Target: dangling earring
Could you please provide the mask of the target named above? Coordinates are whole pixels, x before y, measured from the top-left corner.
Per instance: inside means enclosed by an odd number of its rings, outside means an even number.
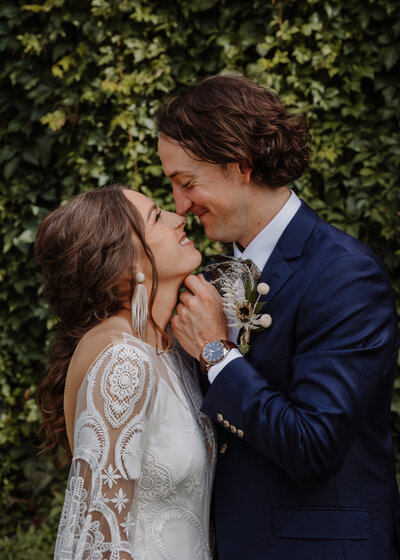
[[[145,279],[145,275],[141,272],[137,272],[136,279],[137,284],[134,296],[131,303],[132,325],[134,331],[140,339],[144,339],[147,321],[148,308],[147,299],[147,291],[143,283]]]

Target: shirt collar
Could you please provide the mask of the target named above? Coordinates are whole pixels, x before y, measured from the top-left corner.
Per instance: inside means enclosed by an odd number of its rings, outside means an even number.
[[[269,223],[268,223],[242,252],[235,242],[233,245],[234,253],[235,258],[247,259],[251,259],[261,272],[262,271],[283,232],[298,210],[301,205],[301,201],[292,190],[289,198],[285,204]]]

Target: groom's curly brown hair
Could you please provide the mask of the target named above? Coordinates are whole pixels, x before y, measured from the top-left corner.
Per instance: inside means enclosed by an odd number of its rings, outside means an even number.
[[[258,183],[272,187],[283,187],[301,176],[309,163],[311,158],[310,137],[305,119],[302,115],[288,113],[285,107],[274,93],[246,78],[234,75],[210,76],[202,81],[189,93],[172,98],[166,105],[157,112],[156,119],[159,134],[165,135],[173,139],[201,160],[212,163],[225,165],[232,162],[244,163],[252,169],[252,177]]]

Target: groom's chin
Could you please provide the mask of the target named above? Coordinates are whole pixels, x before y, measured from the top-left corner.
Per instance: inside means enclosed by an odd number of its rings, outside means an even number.
[[[220,232],[210,232],[210,233],[206,230],[205,229],[205,233],[208,239],[212,241],[229,244],[234,242],[234,238],[233,240],[232,237],[227,235]]]

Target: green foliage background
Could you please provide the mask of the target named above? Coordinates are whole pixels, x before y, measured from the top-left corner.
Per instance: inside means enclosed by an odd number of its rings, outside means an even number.
[[[34,400],[35,387],[44,374],[50,330],[55,321],[41,295],[42,282],[31,252],[38,223],[52,209],[75,194],[117,180],[138,188],[169,209],[173,207],[171,191],[157,157],[153,117],[155,109],[170,96],[186,91],[207,74],[238,71],[277,91],[291,109],[307,113],[313,138],[313,163],[305,175],[294,187],[324,218],[368,243],[383,258],[390,275],[400,308],[400,216],[399,185],[400,150],[399,113],[400,66],[399,62],[400,6],[397,0],[287,0],[282,2],[262,0],[45,0],[37,3],[3,0],[0,9],[0,205],[2,254],[0,268],[0,442],[1,446],[0,551],[2,559],[50,559],[65,486],[66,469],[56,470],[53,458],[33,459],[38,416]],[[393,406],[393,425],[398,455],[400,451],[400,383],[396,384]],[[199,247],[207,254],[216,250],[205,238],[197,222],[188,224]]]

